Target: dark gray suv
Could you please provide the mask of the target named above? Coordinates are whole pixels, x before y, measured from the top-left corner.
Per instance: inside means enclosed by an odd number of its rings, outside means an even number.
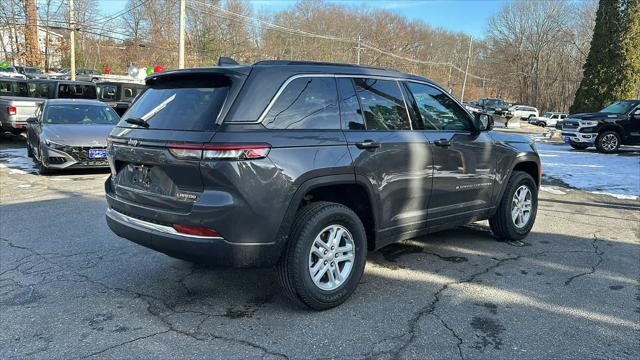
[[[147,77],[146,87],[109,136],[107,152],[112,174],[105,185],[108,204],[107,223],[117,235],[177,258],[240,267],[276,267],[286,295],[314,309],[326,309],[344,302],[357,286],[365,266],[367,252],[400,240],[488,218],[494,235],[502,239],[522,239],[531,229],[535,220],[541,168],[534,144],[526,137],[490,131],[492,124],[487,114],[475,118],[438,85],[424,78],[391,70],[336,64],[280,61],[265,61],[254,64],[169,71]]]

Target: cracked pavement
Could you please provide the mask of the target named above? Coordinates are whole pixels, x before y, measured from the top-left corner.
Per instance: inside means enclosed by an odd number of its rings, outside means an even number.
[[[353,297],[340,307],[319,313],[295,307],[280,292],[273,269],[247,270],[213,268],[173,259],[114,236],[104,221],[103,172],[76,172],[45,177],[1,167],[0,171],[0,358],[38,358],[47,359],[106,358],[343,359],[460,359],[640,358],[640,200],[624,200],[562,188],[566,196],[541,192],[538,218],[532,233],[523,242],[505,243],[494,241],[485,222],[395,244],[369,254],[365,274]]]

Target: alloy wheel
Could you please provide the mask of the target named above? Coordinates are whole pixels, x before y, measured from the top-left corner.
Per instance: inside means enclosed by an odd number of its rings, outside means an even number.
[[[317,235],[310,249],[308,270],[312,280],[317,287],[323,290],[328,291],[335,290],[345,283],[349,276],[353,268],[355,256],[355,246],[353,238],[350,232],[342,225],[334,224],[326,227]]]
[[[609,133],[611,134],[607,134],[601,139],[602,148],[606,150],[607,151],[612,151],[616,149],[618,145],[618,141],[617,137],[613,134]]]
[[[514,225],[519,229],[525,227],[528,223],[531,217],[532,205],[532,194],[528,186],[522,184],[515,192],[513,197],[511,214]]]

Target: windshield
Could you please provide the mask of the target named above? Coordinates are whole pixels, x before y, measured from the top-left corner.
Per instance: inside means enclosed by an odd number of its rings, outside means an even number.
[[[147,122],[152,129],[187,130],[212,130],[215,125],[216,119],[223,105],[227,95],[230,83],[229,78],[222,76],[215,76],[195,79],[166,79],[153,84],[142,93],[123,117],[118,126],[131,128],[132,124],[127,122],[128,119],[135,119]]]
[[[549,112],[545,112],[543,115],[543,117],[549,118],[554,114],[550,112]]]
[[[487,106],[496,107],[502,106],[506,107],[507,105],[505,102],[499,99],[488,99],[485,101],[485,105]]]
[[[620,114],[625,114],[629,112],[634,106],[638,105],[638,102],[626,101],[617,101],[608,106],[601,110],[601,112]]]
[[[72,104],[66,104],[64,105],[51,105],[46,107],[43,118],[45,124],[60,124],[83,125],[115,125],[119,119],[114,110],[107,106],[98,105]]]
[[[26,68],[24,69],[25,73],[32,74],[38,74],[43,73],[39,70],[41,69],[33,68]]]
[[[97,95],[96,86],[92,84],[90,85],[71,83],[62,83],[58,85],[58,98],[65,98],[88,99],[97,99]]]

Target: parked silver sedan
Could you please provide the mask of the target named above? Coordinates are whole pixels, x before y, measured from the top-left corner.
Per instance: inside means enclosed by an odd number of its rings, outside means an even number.
[[[45,174],[57,169],[108,167],[106,156],[106,137],[119,120],[117,113],[105,103],[95,100],[73,99],[50,99],[42,103],[38,108],[34,117],[27,120],[27,147],[28,155],[33,158],[40,173]]]

